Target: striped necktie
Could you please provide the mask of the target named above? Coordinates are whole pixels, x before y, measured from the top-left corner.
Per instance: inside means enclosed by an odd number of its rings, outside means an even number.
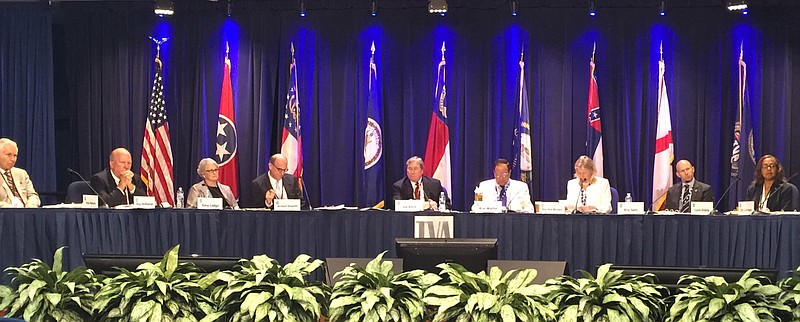
[[[10,169],[8,171],[7,169],[5,173],[6,177],[6,181],[8,184],[14,197],[18,198],[22,203],[24,207],[25,203],[25,202],[21,196],[16,186],[11,172]]]

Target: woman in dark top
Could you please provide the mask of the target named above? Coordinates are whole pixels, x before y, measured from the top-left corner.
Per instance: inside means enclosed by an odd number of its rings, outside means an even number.
[[[752,200],[755,204],[755,210],[764,212],[777,211],[792,211],[798,209],[797,191],[797,187],[787,181],[784,174],[784,170],[777,158],[771,155],[764,155],[759,160],[756,167],[754,180],[747,189],[746,200]]]
[[[197,208],[197,199],[201,197],[223,198],[223,208],[230,209],[238,209],[239,207],[230,187],[218,182],[219,174],[219,168],[216,162],[212,159],[208,158],[203,158],[198,165],[197,172],[204,180],[192,186],[189,191],[186,203],[187,208]]]

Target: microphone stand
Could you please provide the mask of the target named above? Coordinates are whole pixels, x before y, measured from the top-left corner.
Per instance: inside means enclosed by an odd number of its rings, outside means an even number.
[[[67,168],[67,170],[78,176],[82,181],[86,183],[89,187],[98,197],[103,203],[104,204],[99,207],[104,208],[109,208],[108,204],[106,201],[91,185],[81,174],[74,170],[70,168]]]
[[[309,210],[314,210],[314,209],[311,203],[310,197],[306,188],[304,181],[301,176],[301,178],[299,178],[303,192],[306,198],[307,203],[309,207]]]
[[[737,176],[729,185],[715,205],[713,209],[712,215],[720,215],[724,214],[722,213],[717,209],[719,205],[726,195],[729,192],[733,185],[739,181],[740,177]]]
[[[660,195],[651,203],[650,207],[650,211],[649,211],[645,214],[657,214],[657,212],[653,210],[653,208],[656,202],[666,195],[669,191],[669,189],[668,188],[665,192]]]

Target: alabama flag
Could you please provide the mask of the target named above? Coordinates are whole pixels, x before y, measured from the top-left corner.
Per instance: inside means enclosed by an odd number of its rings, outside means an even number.
[[[452,194],[451,185],[451,170],[449,136],[449,128],[447,124],[447,106],[445,81],[446,79],[445,44],[444,41],[441,48],[442,56],[438,66],[435,94],[435,101],[430,123],[424,160],[425,165],[424,175],[438,179],[449,194]]]
[[[603,149],[601,123],[600,107],[597,80],[596,81],[595,72],[594,51],[590,63],[590,77],[588,101],[587,116],[587,139],[586,143],[588,156],[593,160],[596,170],[595,176],[604,177],[603,166]]]
[[[662,55],[659,61],[659,75],[658,84],[659,88],[658,97],[658,116],[657,131],[655,147],[654,171],[652,196],[653,204],[653,210],[662,210],[666,196],[666,192],[673,184],[672,162],[674,158],[674,149],[671,131],[671,122],[668,98],[664,75],[665,73],[665,64]]]

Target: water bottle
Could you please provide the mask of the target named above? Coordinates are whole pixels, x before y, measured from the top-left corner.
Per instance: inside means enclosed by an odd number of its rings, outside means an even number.
[[[625,197],[625,202],[628,203],[632,202],[633,200],[631,194],[632,193],[627,193]]]
[[[182,187],[179,187],[176,195],[176,199],[175,208],[183,208],[184,202],[184,193],[182,189]]]

